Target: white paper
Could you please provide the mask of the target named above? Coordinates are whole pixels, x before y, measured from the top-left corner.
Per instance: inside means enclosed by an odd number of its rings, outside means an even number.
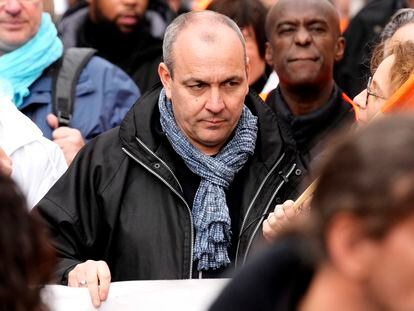
[[[117,282],[111,283],[108,299],[98,309],[94,308],[91,302],[88,289],[86,288],[71,288],[66,286],[56,285],[49,285],[44,289],[43,294],[44,301],[49,305],[51,311],[96,311],[94,310],[107,311],[121,310],[160,311],[164,310],[173,311],[203,311],[207,309],[227,283],[229,279],[205,279],[201,280],[176,280],[154,281],[139,281]]]

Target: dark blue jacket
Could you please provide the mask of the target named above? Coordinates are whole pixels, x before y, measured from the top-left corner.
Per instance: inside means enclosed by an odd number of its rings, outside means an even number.
[[[101,133],[114,127],[120,124],[126,113],[129,109],[137,100],[140,96],[140,92],[135,83],[120,69],[102,58],[94,56],[88,63],[81,73],[76,89],[76,97],[73,108],[73,115],[70,123],[70,127],[79,129],[83,136],[87,141]],[[25,100],[20,110],[35,122],[41,129],[45,137],[51,139],[52,130],[46,122],[46,118],[47,114],[52,112],[52,75],[50,71],[44,74],[30,86],[30,94]]]

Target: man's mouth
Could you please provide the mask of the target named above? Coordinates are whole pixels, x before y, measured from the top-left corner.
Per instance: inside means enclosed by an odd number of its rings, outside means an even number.
[[[133,26],[137,24],[138,22],[138,17],[135,15],[122,15],[118,17],[118,23],[127,26]]]
[[[204,122],[211,126],[218,126],[222,124],[223,122],[224,124],[224,120],[222,119],[207,119],[209,120],[204,120]]]
[[[317,57],[294,57],[296,58],[292,58],[288,59],[289,64],[290,63],[295,62],[315,62],[319,60],[319,58]]]
[[[0,21],[0,24],[4,26],[5,28],[10,29],[17,29],[21,28],[24,23],[24,21],[20,20],[3,20],[5,21]]]

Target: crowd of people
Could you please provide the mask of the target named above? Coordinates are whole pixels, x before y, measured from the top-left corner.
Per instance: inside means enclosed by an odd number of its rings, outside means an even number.
[[[212,305],[210,310],[410,310],[414,308],[414,271],[411,267],[414,220],[414,116],[409,111],[414,105],[414,0],[331,1],[327,0],[216,0],[191,2],[158,0],[93,0],[72,2],[62,17],[46,12],[43,0],[0,0],[0,214],[2,221],[0,240],[0,305],[8,310],[47,310],[40,297],[41,287],[49,283],[88,288],[93,306],[98,307],[107,299],[112,281],[236,277]],[[315,178],[316,191],[297,207],[294,202]],[[353,2],[358,2],[359,12],[350,13]]]

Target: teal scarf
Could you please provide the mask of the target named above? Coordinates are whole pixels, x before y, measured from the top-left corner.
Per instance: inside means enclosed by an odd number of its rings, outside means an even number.
[[[0,93],[12,99],[13,103],[19,108],[23,103],[23,99],[30,94],[29,89],[30,85],[39,77],[46,68],[62,56],[63,50],[63,44],[57,36],[57,30],[48,13],[43,13],[41,23],[38,31],[34,37],[18,48],[13,51],[0,56]]]

